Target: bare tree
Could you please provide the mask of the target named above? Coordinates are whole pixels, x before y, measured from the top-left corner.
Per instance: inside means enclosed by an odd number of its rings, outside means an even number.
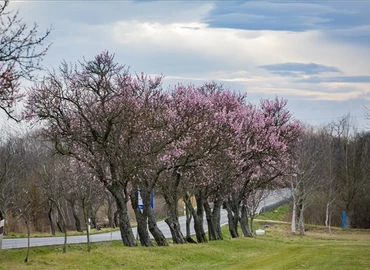
[[[0,2],[0,109],[6,113],[8,117],[17,120],[14,114],[14,104],[23,96],[20,92],[20,79],[24,78],[30,80],[34,80],[34,71],[41,69],[41,61],[45,55],[49,47],[42,44],[50,33],[51,29],[47,29],[44,35],[37,36],[38,26],[35,22],[33,27],[28,27],[27,24],[20,19],[18,11],[8,11],[9,0],[5,0]]]
[[[64,233],[64,241],[63,252],[66,252],[67,244],[67,231],[66,210],[64,207],[65,197],[64,199],[65,187],[66,166],[63,162],[62,158],[57,159],[56,157],[51,156],[47,162],[41,165],[39,169],[38,174],[41,179],[41,186],[43,194],[44,200],[46,200],[51,209],[55,208],[57,215],[57,225],[60,231]]]
[[[16,201],[17,195],[17,182],[23,179],[20,175],[25,172],[24,163],[24,151],[21,138],[13,136],[8,136],[6,140],[0,140],[0,207],[0,220],[5,219],[5,234],[8,230],[8,210],[13,206]]]
[[[336,180],[339,190],[339,198],[342,205],[342,210],[345,210],[347,214],[346,226],[351,226],[351,220],[353,215],[354,205],[362,181],[357,175],[359,171],[356,162],[356,153],[362,149],[357,149],[356,138],[357,130],[354,122],[349,113],[340,118],[337,122],[333,123],[337,139],[337,143],[338,151],[336,157]]]
[[[26,256],[24,260],[27,263],[29,259],[30,249],[31,223],[30,225],[34,213],[33,208],[35,203],[39,203],[33,200],[32,191],[31,193],[33,183],[28,179],[22,182],[18,182],[19,186],[17,194],[17,199],[14,205],[14,212],[18,213],[18,218],[22,219],[26,225],[27,235],[27,249]]]
[[[253,222],[255,217],[258,213],[258,209],[262,201],[271,194],[271,190],[270,190],[266,187],[264,188],[260,188],[252,189],[246,197],[246,199],[244,202],[245,206],[246,204],[247,212],[248,216],[250,220],[249,224],[250,228],[250,232],[253,233],[254,231],[254,226]]]
[[[296,222],[298,221],[299,234],[303,235],[305,234],[304,221],[304,212],[306,209],[310,198],[318,188],[318,181],[322,163],[321,161],[322,157],[322,147],[313,129],[306,129],[305,133],[302,137],[302,139],[295,151],[296,158],[296,162],[294,170],[290,177],[290,184],[292,192],[293,201],[292,222],[291,229],[294,234],[296,231]]]
[[[325,225],[329,233],[331,233],[331,220],[333,209],[333,205],[338,197],[338,185],[336,185],[335,176],[335,156],[337,151],[336,142],[337,140],[335,132],[335,126],[333,122],[325,127],[321,131],[320,129],[319,135],[322,141],[323,153],[323,162],[325,166],[321,176],[322,180],[322,186],[326,188],[323,194],[326,199],[325,212]]]

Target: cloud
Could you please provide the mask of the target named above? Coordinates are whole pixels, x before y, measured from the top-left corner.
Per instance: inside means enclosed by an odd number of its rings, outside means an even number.
[[[263,31],[236,29],[214,28],[203,22],[165,23],[159,22],[145,22],[133,20],[121,20],[113,23],[97,25],[80,25],[73,30],[79,32],[80,42],[78,46],[86,48],[83,55],[88,58],[104,49],[116,53],[116,60],[131,67],[131,71],[142,71],[153,74],[164,74],[166,85],[174,85],[178,82],[199,84],[205,81],[213,80],[224,83],[226,87],[243,92],[247,92],[249,97],[258,100],[262,96],[272,96],[277,95],[291,98],[296,97],[302,100],[347,100],[355,98],[369,90],[368,86],[359,83],[355,86],[348,87],[333,81],[325,81],[320,84],[302,81],[296,79],[308,79],[314,75],[320,75],[369,76],[370,62],[366,60],[367,47],[346,43],[334,42],[319,31],[292,32],[288,31]],[[70,43],[76,42],[73,38],[76,34],[71,34],[69,39],[63,38],[64,48]],[[68,58],[72,60],[81,59],[79,52],[74,52],[78,55]]]
[[[208,13],[214,6],[213,2],[189,1],[178,2],[176,1],[167,1],[164,3],[160,1],[108,1],[72,1],[74,0],[66,1],[42,1],[11,1],[11,7],[14,9],[19,9],[22,17],[35,20],[45,22],[51,19],[55,25],[60,21],[67,21],[81,24],[94,25],[109,24],[121,20],[134,20],[142,22],[161,22],[165,23],[176,22],[182,23],[187,22],[200,21],[204,19]]]
[[[143,70],[149,69],[149,72],[162,72],[169,75],[184,76],[193,75],[187,73],[203,73],[221,71],[237,72],[241,70],[261,73],[257,66],[283,62],[316,63],[336,67],[352,76],[365,75],[370,66],[366,63],[367,48],[346,43],[334,42],[325,33],[315,30],[300,32],[292,32],[293,26],[285,31],[234,29],[238,27],[230,25],[230,29],[214,26],[213,23],[219,16],[234,12],[241,15],[240,21],[244,21],[243,16],[247,16],[246,21],[254,20],[257,24],[275,14],[277,9],[285,14],[292,14],[296,11],[302,16],[314,17],[318,14],[335,13],[352,13],[351,8],[337,8],[326,5],[307,3],[288,3],[284,4],[237,1],[233,2],[204,2],[188,1],[184,2],[138,1],[115,1],[108,5],[98,1],[62,2],[48,1],[50,2],[14,2],[18,6],[22,16],[26,16],[31,22],[35,20],[47,26],[52,24],[54,29],[51,36],[53,45],[47,58],[71,60],[93,55],[105,49],[115,52],[125,63]],[[273,24],[284,24],[284,20],[279,19]],[[84,50],[76,50],[77,45]],[[51,56],[53,50],[57,51]]]
[[[282,76],[288,76],[295,77],[301,75],[310,75],[326,73],[331,72],[336,72],[334,73],[342,72],[337,68],[335,67],[322,65],[314,63],[301,63],[289,62],[291,63],[286,63],[266,65],[259,66],[259,67],[269,71],[270,72],[277,75]]]
[[[370,76],[345,76],[325,77],[321,77],[313,76],[315,77],[310,77],[308,78],[297,80],[297,82],[310,83],[321,83],[325,82],[342,83],[370,83]]]
[[[211,27],[216,27],[235,28],[255,30],[278,30],[301,31],[316,29],[335,28],[338,23],[344,23],[349,20],[345,25],[361,25],[367,16],[365,11],[361,9],[357,9],[357,5],[344,5],[340,3],[332,1],[328,2],[307,3],[299,2],[289,2],[245,1],[238,1],[236,2],[217,2],[217,4],[208,17],[208,21]]]
[[[343,110],[347,101],[357,100],[358,103],[370,94],[368,81],[370,67],[369,48],[370,18],[366,12],[369,8],[369,2],[338,2],[330,1],[310,3],[296,2],[271,3],[264,1],[220,1],[216,2],[174,1],[112,1],[108,4],[101,1],[47,1],[11,2],[31,26],[34,20],[40,24],[40,31],[52,23],[54,29],[49,40],[54,43],[45,59],[48,66],[57,67],[61,60],[76,61],[84,56],[88,59],[105,49],[116,54],[116,61],[131,67],[131,72],[142,71],[152,74],[164,74],[166,85],[173,85],[178,82],[199,84],[205,81],[213,80],[224,83],[227,88],[248,93],[249,100],[258,101],[262,97],[268,98],[277,95],[288,98],[299,115],[303,112],[310,114],[311,103],[325,100],[342,106],[337,111]],[[318,105],[312,109],[320,114],[331,113],[329,107],[321,107],[321,113]]]
[[[368,28],[370,24],[370,16],[368,16],[370,8],[370,1],[356,1],[356,3],[343,1],[326,1],[305,3],[297,1],[274,2],[272,1],[235,1],[231,2],[219,1],[210,12],[205,21],[210,27],[235,29],[258,30],[293,31],[321,30],[325,35],[335,39],[352,43],[366,44],[370,44],[370,38]]]
[[[187,70],[187,65],[194,66],[194,72],[198,72],[206,68],[209,72],[220,71],[236,71],[245,70],[262,73],[256,67],[271,65],[284,61],[286,63],[318,63],[323,66],[334,67],[346,74],[353,76],[365,75],[370,68],[370,64],[367,58],[368,51],[367,47],[353,44],[334,42],[319,31],[292,32],[288,31],[265,31],[234,29],[216,28],[209,27],[206,23],[197,22],[183,23],[155,23],[132,21],[120,21],[110,25],[101,26],[101,29],[91,28],[90,32],[108,34],[113,43],[119,45],[138,57],[148,57],[148,64],[164,62],[161,66],[166,68],[160,72]]]

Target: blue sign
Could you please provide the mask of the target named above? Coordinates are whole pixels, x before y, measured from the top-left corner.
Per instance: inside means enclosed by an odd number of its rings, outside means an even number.
[[[139,188],[137,193],[138,195],[138,203],[140,210],[143,210],[144,208],[144,206],[141,195],[140,194],[140,190]],[[153,190],[150,194],[150,203],[153,210],[154,208],[154,192]]]
[[[342,228],[345,229],[347,224],[346,211],[342,211]]]

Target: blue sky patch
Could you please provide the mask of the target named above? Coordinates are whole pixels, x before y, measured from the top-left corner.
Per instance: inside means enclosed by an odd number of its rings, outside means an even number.
[[[325,73],[330,72],[337,72],[335,73],[341,72],[338,68],[334,67],[328,66],[312,63],[280,63],[282,64],[277,64],[265,65],[259,66],[259,67],[269,71],[269,72],[282,76],[291,76],[295,77],[297,74],[304,75],[313,75]]]
[[[298,82],[307,83],[328,83],[326,82],[335,83],[370,83],[370,76],[344,76],[324,77],[319,77],[315,76],[310,78],[302,79],[298,80]]]

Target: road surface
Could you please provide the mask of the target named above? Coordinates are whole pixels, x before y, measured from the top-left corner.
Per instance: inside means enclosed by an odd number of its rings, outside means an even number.
[[[290,190],[285,189],[276,192],[272,192],[269,196],[262,201],[257,211],[258,213],[263,207],[267,207],[273,205],[290,197]],[[64,237],[38,237],[36,238],[30,238],[30,246],[34,247],[36,246],[40,246],[63,245],[64,241]],[[96,234],[91,235],[91,242],[100,242],[116,240],[121,240],[120,231],[114,231],[110,233],[106,233]],[[27,238],[14,238],[12,239],[3,239],[2,249],[6,249],[21,248],[27,247]],[[80,236],[68,236],[67,241],[68,244],[85,243],[87,242],[87,235],[82,235]],[[167,225],[164,221],[156,222],[161,231],[162,231],[166,238],[171,238],[171,234],[169,229]],[[186,216],[180,216],[179,220],[182,231],[185,236],[186,233]],[[226,210],[222,209],[221,212],[221,224],[224,225],[228,222],[227,218],[227,214]],[[195,234],[193,224],[191,224],[191,235]],[[204,228],[207,229],[207,224],[204,218]],[[137,233],[136,228],[132,228],[135,236]]]

